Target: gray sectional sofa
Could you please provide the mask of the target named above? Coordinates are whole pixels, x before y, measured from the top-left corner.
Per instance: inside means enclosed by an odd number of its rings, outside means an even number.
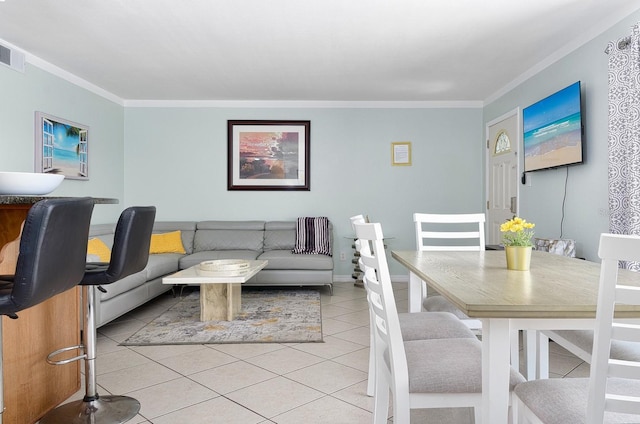
[[[251,286],[328,286],[331,290],[333,279],[333,259],[330,255],[307,254],[292,254],[296,239],[296,221],[290,221],[166,221],[154,223],[154,233],[165,233],[179,230],[185,254],[173,253],[151,254],[145,269],[105,287],[106,293],[97,291],[96,312],[97,327],[103,325],[172,288],[171,286],[162,284],[163,277],[207,260],[224,259],[268,259],[268,265],[244,285]],[[91,226],[90,238],[100,238],[108,247],[112,246],[115,225],[101,224]]]

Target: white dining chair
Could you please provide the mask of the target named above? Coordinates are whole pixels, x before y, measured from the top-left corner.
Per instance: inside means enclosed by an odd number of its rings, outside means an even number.
[[[411,409],[474,407],[475,421],[480,423],[481,389],[482,385],[481,370],[481,347],[478,338],[455,338],[403,341],[384,248],[382,229],[380,223],[354,223],[356,236],[362,243],[371,243],[372,253],[362,248],[360,256],[364,269],[363,279],[368,289],[368,303],[373,316],[375,359],[376,364],[374,406],[374,424],[386,424],[390,390],[393,396],[393,420],[395,424],[409,424]],[[512,369],[511,374],[511,387],[525,379]]]
[[[417,250],[422,251],[485,251],[485,213],[449,214],[414,213],[413,218],[415,227],[416,243]],[[462,320],[469,328],[477,333],[481,333],[482,325],[481,320],[471,318],[442,296],[422,281],[422,309],[431,312],[448,312],[452,313]],[[536,348],[542,345],[536,342],[536,331],[523,331],[524,356],[526,364],[526,376],[531,379],[545,362],[541,364],[536,361],[541,356],[536,353]],[[514,330],[511,339],[511,362],[515,369],[519,369],[520,356],[519,332]]]
[[[549,340],[553,340],[557,344],[584,361],[590,364],[592,363],[591,354],[593,346],[594,334],[594,330],[544,330],[539,332],[536,342],[538,344],[537,355],[537,360],[538,378],[544,379],[549,377]],[[611,357],[615,359],[624,360],[640,360],[640,343],[612,340],[611,345]]]
[[[447,338],[475,338],[474,333],[460,320],[453,314],[446,312],[426,312],[422,313],[397,313],[402,335],[403,341]],[[374,315],[370,311],[370,345],[368,375],[367,396],[374,396],[375,369],[374,328]],[[368,241],[357,239],[355,243],[356,250],[359,254],[363,253],[367,255],[371,255],[371,247]],[[352,227],[355,231],[354,224],[369,222],[363,215],[357,215],[350,218]],[[359,264],[361,271],[367,267],[361,263]],[[365,285],[365,289],[369,292],[369,289]]]
[[[592,364],[592,351],[594,339],[594,330],[545,330],[540,332],[537,342],[539,344],[538,351],[539,355],[538,362],[538,378],[544,379],[549,377],[549,349],[548,351],[549,340],[552,340],[559,345],[587,363]],[[611,357],[615,359],[622,360],[640,361],[640,343],[617,340],[612,340],[611,345]]]
[[[485,233],[484,229],[485,219],[484,213],[461,214],[448,214],[414,213],[413,218],[415,226],[416,246],[418,251],[480,251],[485,250]],[[427,311],[451,312],[464,321],[472,329],[482,329],[480,320],[470,318],[442,296],[432,291],[425,282],[423,282],[422,301],[423,308]]]
[[[514,420],[520,423],[571,424],[635,423],[640,422],[640,359],[619,360],[613,357],[612,342],[640,343],[640,325],[631,323],[627,320],[614,317],[614,310],[636,306],[640,306],[640,287],[625,285],[625,280],[619,276],[619,261],[640,261],[640,236],[601,234],[598,257],[602,258],[591,362],[590,377],[535,380],[519,384],[513,392]]]

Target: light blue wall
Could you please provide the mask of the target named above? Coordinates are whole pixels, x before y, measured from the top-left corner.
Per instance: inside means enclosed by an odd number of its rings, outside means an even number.
[[[351,260],[339,261],[340,251],[352,255],[348,217],[362,212],[383,223],[391,248],[412,248],[414,244],[411,214],[415,211],[475,211],[482,205],[482,150],[478,140],[482,130],[482,110],[478,108],[367,109],[309,108],[274,109],[208,108],[125,108],[27,63],[25,74],[0,66],[0,152],[0,171],[34,171],[34,112],[40,111],[89,126],[90,180],[65,180],[52,195],[111,197],[119,199],[120,205],[102,205],[95,208],[93,223],[114,222],[123,207],[134,204],[153,204],[158,206],[158,219],[169,220],[192,219],[293,219],[298,216],[327,215],[335,224],[336,275],[348,276],[351,271]],[[231,192],[226,189],[227,119],[298,119],[311,121],[311,192]],[[391,145],[392,141],[412,141],[413,167],[391,167]],[[357,178],[366,179],[368,187],[357,189]],[[404,270],[392,262],[392,272],[404,275]]]
[[[124,178],[123,151],[124,135],[123,107],[90,92],[27,63],[25,74],[0,65],[0,171],[33,172],[35,147],[34,132],[35,111],[41,111],[68,120],[89,126],[89,181],[66,180],[51,194],[58,196],[87,196],[116,198],[123,202]],[[122,205],[101,205],[94,208],[93,223],[114,222]]]
[[[121,205],[97,207],[94,222],[113,222],[124,205],[151,204],[158,206],[158,220],[203,219],[288,219],[308,215],[327,215],[335,224],[336,275],[350,274],[351,262],[338,260],[341,252],[352,255],[348,217],[359,212],[369,214],[371,219],[382,222],[391,249],[411,249],[414,245],[411,216],[414,211],[465,212],[481,211],[484,205],[484,128],[486,123],[517,107],[526,106],[575,81],[583,81],[586,109],[587,163],[569,169],[563,236],[577,239],[579,255],[595,261],[598,235],[607,230],[607,56],[602,52],[609,40],[628,35],[630,26],[640,19],[640,11],[483,108],[358,109],[354,108],[163,108],[123,107],[28,64],[25,75],[0,66],[0,170],[33,171],[34,146],[34,111],[41,111],[90,126],[90,181],[65,180],[54,195],[117,197]],[[311,192],[254,192],[226,191],[227,119],[295,119],[311,121]],[[537,223],[538,236],[559,237],[566,170],[554,170],[530,174],[532,186],[521,186],[521,215]],[[412,141],[413,167],[391,167],[390,154],[392,141]],[[393,274],[404,274],[404,270],[391,260]],[[358,179],[366,181],[366,187],[357,187]]]
[[[125,108],[125,197],[128,203],[156,204],[158,220],[245,219],[292,220],[299,216],[328,216],[335,226],[336,275],[349,275],[352,268],[349,216],[363,212],[382,224],[392,249],[410,249],[415,247],[412,214],[417,211],[448,212],[476,212],[482,207],[482,110],[478,108],[444,109],[377,109],[299,108],[283,109],[193,108]],[[279,119],[311,121],[311,188],[310,192],[254,191],[227,191],[227,123],[229,119]],[[412,141],[413,167],[391,167],[391,143],[395,141]],[[407,274],[403,269],[391,261],[392,273]],[[340,252],[346,252],[350,260],[339,261]]]
[[[568,168],[567,192],[562,237],[576,239],[578,256],[597,261],[597,250],[600,233],[608,231],[608,183],[607,179],[608,155],[607,147],[608,105],[607,95],[608,87],[608,57],[604,51],[609,41],[630,35],[632,25],[640,20],[640,12],[636,12],[604,33],[520,85],[484,108],[484,124],[517,107],[525,107],[578,80],[583,83],[583,102],[586,107],[584,121],[586,140],[586,163]],[[536,224],[536,237],[559,238],[567,167],[554,170],[539,171],[527,174],[532,186],[520,186],[520,215]]]

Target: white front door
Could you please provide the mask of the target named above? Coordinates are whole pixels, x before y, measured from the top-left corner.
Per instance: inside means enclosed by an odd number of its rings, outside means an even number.
[[[519,165],[518,150],[521,143],[520,114],[518,108],[489,123],[486,128],[487,144],[487,214],[486,243],[490,245],[500,244],[501,240],[500,225],[517,214],[518,208]]]

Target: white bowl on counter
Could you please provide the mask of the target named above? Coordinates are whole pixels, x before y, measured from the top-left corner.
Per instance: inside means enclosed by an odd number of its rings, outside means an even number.
[[[65,175],[44,173],[12,172],[0,172],[0,195],[45,195],[50,193],[58,187],[64,178]]]

